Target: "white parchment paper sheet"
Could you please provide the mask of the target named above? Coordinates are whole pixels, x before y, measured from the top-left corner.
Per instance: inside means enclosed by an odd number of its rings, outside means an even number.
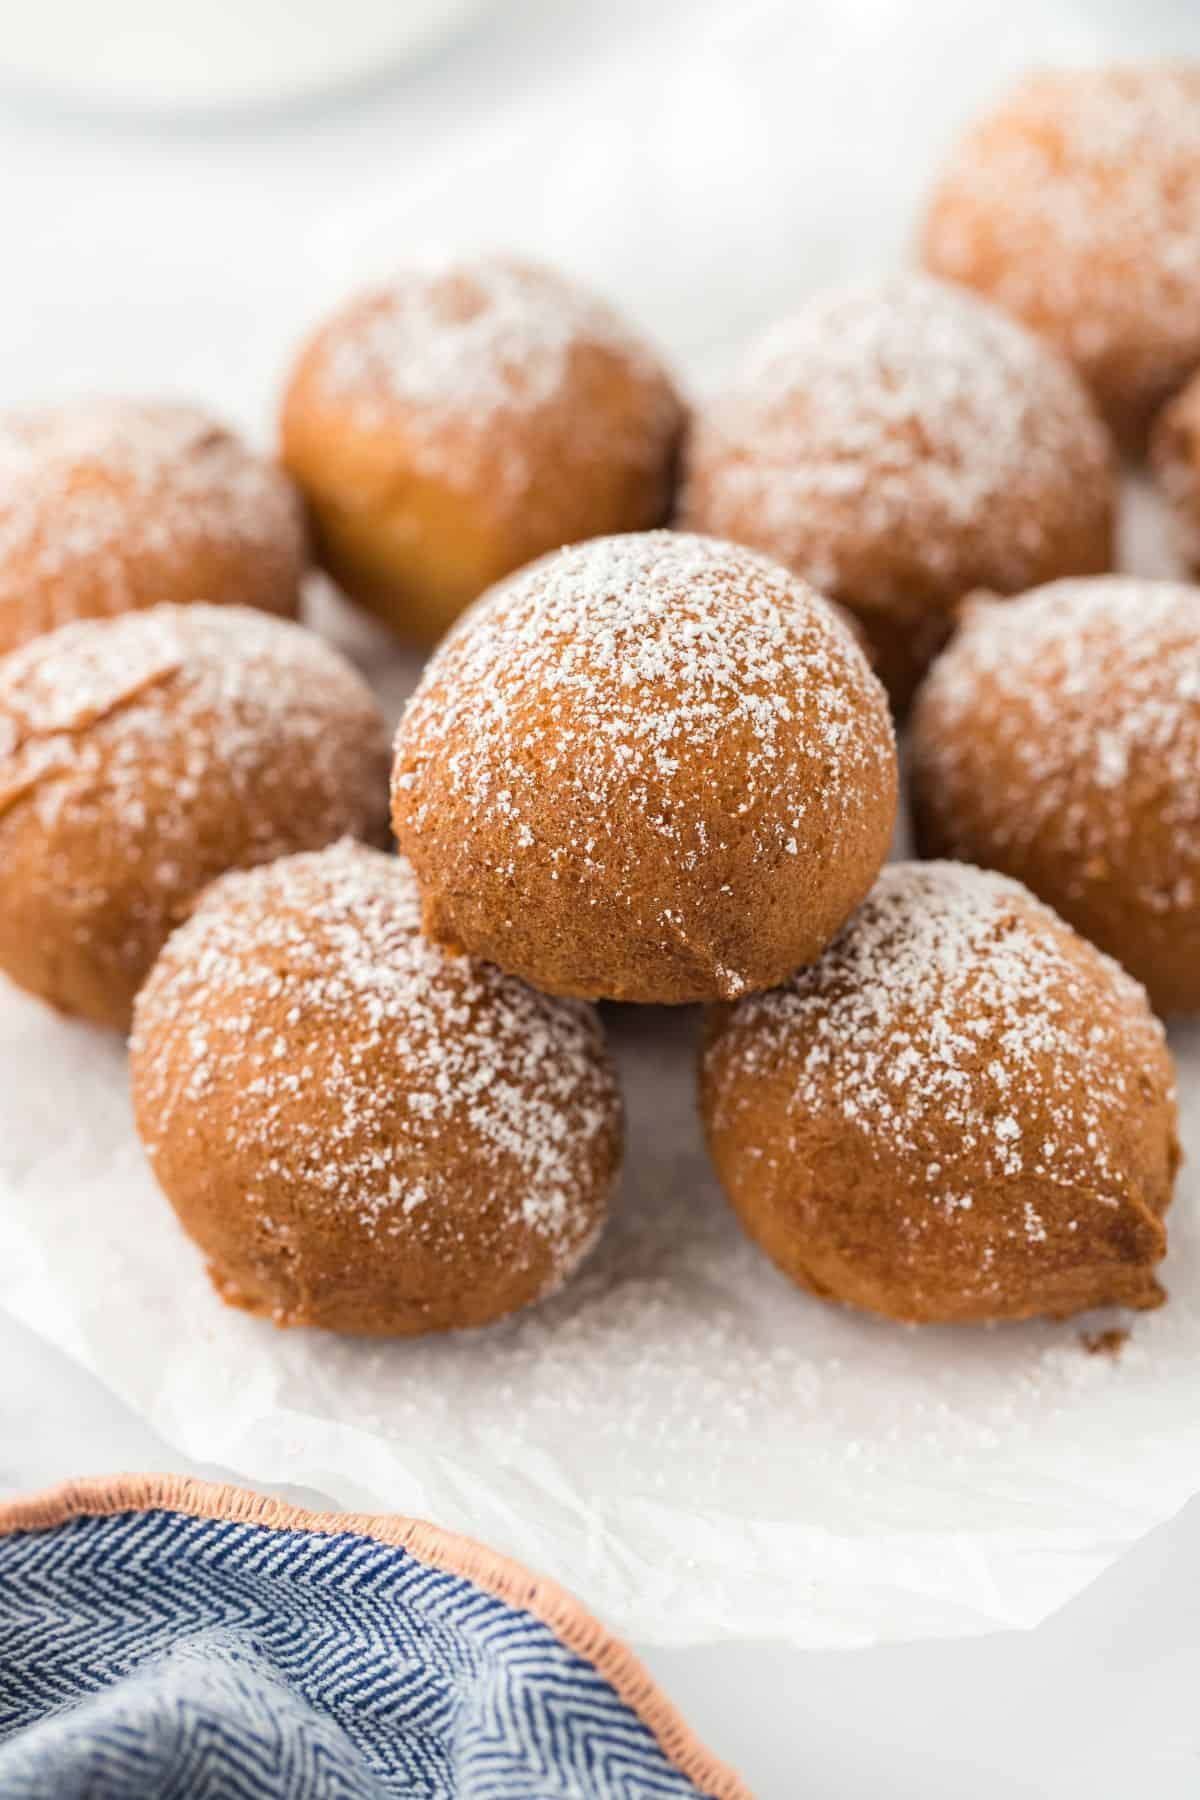
[[[709,1171],[694,1103],[695,1010],[607,1008],[630,1115],[627,1168],[613,1225],[582,1273],[548,1304],[488,1332],[391,1345],[279,1330],[222,1307],[144,1165],[130,1120],[124,1047],[108,1035],[52,1015],[0,981],[0,1304],[85,1363],[189,1457],[235,1468],[251,1480],[316,1487],[347,1507],[419,1514],[475,1536],[570,1584],[618,1630],[646,1644],[773,1636],[816,1647],[1033,1625],[1200,1488],[1200,1189],[1200,1028],[1176,1036],[1189,1163],[1171,1217],[1170,1306],[1136,1320],[1118,1359],[1085,1349],[1079,1324],[913,1331],[839,1312],[795,1291],[740,1233]],[[369,666],[393,708],[412,681],[416,665],[325,597],[315,621]],[[1134,514],[1150,560],[1155,519]]]
[[[545,1308],[480,1338],[381,1347],[279,1332],[221,1308],[144,1167],[130,1127],[122,1047],[0,986],[0,1303],[95,1371],[186,1454],[261,1481],[308,1484],[351,1506],[406,1510],[467,1531],[568,1582],[618,1629],[646,1643],[773,1635],[816,1647],[1034,1624],[1200,1488],[1200,1192],[1200,1034],[1178,1037],[1190,1164],[1172,1216],[1167,1309],[1139,1320],[1119,1360],[1083,1353],[1076,1325],[911,1333],[828,1309],[794,1292],[740,1236],[708,1176],[692,1108],[691,1014],[624,1013],[614,1019],[630,1110],[629,1174],[614,1225],[583,1276]],[[454,119],[433,116],[416,81],[396,104],[422,127],[418,149],[382,107],[251,140],[245,134],[83,138],[90,180],[51,125],[6,192],[15,257],[0,293],[5,405],[93,389],[190,394],[267,438],[279,372],[306,321],[352,285],[430,240],[511,245],[558,260],[624,305],[694,372],[816,284],[902,256],[932,160],[957,123],[1023,63],[1179,47],[1179,7],[1031,0],[835,0],[805,5],[662,0],[657,8],[627,9],[565,86],[532,90],[492,41],[493,69],[476,70],[477,107]],[[401,660],[382,671],[394,699],[413,671]]]
[[[1191,1159],[1173,1213],[1167,1308],[1139,1319],[1118,1359],[1086,1353],[1076,1324],[911,1332],[828,1308],[794,1291],[741,1236],[709,1176],[694,1115],[691,1058],[695,1014],[624,1010],[613,1019],[631,1118],[629,1169],[615,1223],[585,1271],[551,1303],[487,1333],[388,1346],[278,1330],[221,1307],[143,1164],[130,1123],[122,1046],[4,989],[0,994],[0,1304],[80,1359],[190,1457],[235,1467],[250,1480],[311,1485],[350,1507],[415,1513],[467,1532],[569,1583],[618,1630],[648,1644],[773,1635],[815,1647],[1035,1624],[1200,1487],[1200,1215],[1200,1032],[1179,1040]]]

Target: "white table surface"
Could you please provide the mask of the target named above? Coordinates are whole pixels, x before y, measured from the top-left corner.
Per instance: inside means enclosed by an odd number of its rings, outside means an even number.
[[[207,396],[265,441],[279,372],[302,324],[364,271],[401,260],[411,239],[514,244],[558,257],[626,302],[690,366],[704,363],[815,280],[900,254],[930,159],[960,116],[1022,59],[1200,44],[1200,20],[1190,8],[1155,2],[954,6],[867,0],[828,5],[528,1],[496,5],[443,50],[322,107],[178,124],[34,101],[0,76],[0,168],[4,169],[5,250],[0,288],[0,404],[95,388]],[[1200,1504],[1195,1502],[1035,1633],[829,1654],[751,1646],[644,1652],[650,1667],[713,1747],[734,1763],[764,1800],[794,1796],[1089,1795],[1093,1800],[1194,1795],[1200,1782]],[[194,1469],[89,1377],[16,1323],[0,1317],[0,1493],[15,1493],[78,1474],[157,1467],[237,1479],[237,1471]]]

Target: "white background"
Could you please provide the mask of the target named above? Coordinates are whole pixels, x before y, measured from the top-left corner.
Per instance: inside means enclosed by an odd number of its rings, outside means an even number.
[[[179,68],[132,59],[143,113],[32,92],[27,74],[9,70],[0,119],[5,246],[0,285],[0,403],[101,388],[183,393],[208,400],[267,442],[280,372],[302,326],[346,286],[432,240],[514,245],[555,257],[626,305],[692,373],[718,362],[728,346],[816,281],[903,256],[919,196],[935,157],[961,118],[1024,61],[1200,46],[1200,23],[1187,4],[895,4],[892,0],[766,5],[729,0],[496,5],[406,70],[388,71],[378,54],[392,9],[345,0],[328,6],[331,68],[373,71],[355,92],[283,111],[178,117]],[[1016,1794],[1182,1797],[1200,1781],[1200,1505],[1193,1504],[1035,1634],[822,1655],[758,1647],[646,1653],[651,1666],[700,1731],[764,1796]],[[0,1487],[13,1492],[86,1471],[187,1466],[98,1387],[12,1322],[0,1321]],[[233,65],[205,64],[204,97],[305,81],[312,48],[287,35],[288,8],[240,0]],[[55,0],[44,42],[71,30],[71,4]],[[60,85],[87,83],[88,58],[63,58]],[[23,7],[3,2],[0,23],[12,42]]]

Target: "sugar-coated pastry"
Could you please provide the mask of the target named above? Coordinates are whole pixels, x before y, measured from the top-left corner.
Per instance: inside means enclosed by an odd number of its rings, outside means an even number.
[[[889,865],[871,895],[822,957],[779,989],[712,1010],[701,1066],[701,1110],[717,1172],[742,1225],[789,1277],[816,1296],[913,1323],[1060,1317],[1105,1304],[1149,1308],[1164,1298],[1154,1272],[1167,1247],[1164,1221],[1179,1160],[1173,1073],[1163,1034],[1140,986],[1015,881],[962,863]]]
[[[401,1336],[488,1323],[551,1292],[579,1262],[601,1231],[620,1157],[622,1108],[597,1016],[580,1003],[549,999],[489,966],[450,956],[420,935],[417,887],[403,860],[345,842],[218,880],[164,950],[138,999],[132,1049],[134,1105],[139,1132],[164,1192],[205,1258],[221,1298],[282,1325],[317,1325],[344,1332]]]
[[[1062,574],[1100,572],[1112,564],[1115,497],[1113,458],[1108,435],[1075,373],[1049,348],[1001,312],[962,291],[915,273],[820,292],[753,343],[728,381],[697,411],[686,452],[682,523],[763,549],[856,614],[893,702],[902,710],[926,664],[948,634],[957,602],[974,587],[1010,593]]]
[[[1076,364],[1125,447],[1139,451],[1155,412],[1200,363],[1200,66],[1160,64],[1046,71],[1028,76],[968,130],[943,169],[924,224],[923,256],[930,271],[983,292],[1051,341]]]
[[[869,888],[888,849],[896,803],[896,754],[885,696],[851,633],[826,602],[788,572],[751,551],[699,537],[660,531],[598,540],[562,551],[500,585],[470,611],[432,659],[398,732],[393,783],[393,825],[423,889],[426,929],[436,940],[493,961],[552,993],[668,1004],[730,995],[773,984],[819,951]]]
[[[323,326],[301,354],[287,388],[282,417],[282,457],[308,498],[321,555],[337,583],[408,638],[433,642],[476,595],[515,568],[566,542],[665,523],[672,504],[683,407],[664,366],[610,308],[547,269],[495,255],[404,272],[385,287],[357,297]]]
[[[295,624],[235,606],[167,606],[71,625],[32,641],[0,662],[0,970],[57,1008],[108,1025],[127,1026],[134,995],[169,933],[207,882],[226,870],[331,842],[346,833],[385,841],[388,747],[385,723],[367,686],[335,650]]]
[[[923,852],[993,866],[1019,879],[1143,982],[1160,1011],[1200,1009],[1200,587],[1112,577],[1052,584],[1014,601],[972,603],[956,638],[930,672],[913,713],[913,774],[918,842]]]
[[[226,428],[193,407],[163,402],[99,400],[0,416],[0,654],[66,623],[167,603],[235,603],[283,615],[296,614],[306,559],[306,536],[300,497],[279,467],[250,451]]]

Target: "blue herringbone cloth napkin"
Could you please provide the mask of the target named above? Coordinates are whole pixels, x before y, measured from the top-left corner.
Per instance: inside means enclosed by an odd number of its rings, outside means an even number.
[[[162,1477],[86,1484],[0,1511],[0,1795],[5,1800],[226,1800],[378,1800],[399,1795],[465,1800],[675,1800],[745,1794],[736,1779],[703,1751],[635,1662],[566,1595],[458,1538],[397,1522],[321,1520],[236,1491]]]

